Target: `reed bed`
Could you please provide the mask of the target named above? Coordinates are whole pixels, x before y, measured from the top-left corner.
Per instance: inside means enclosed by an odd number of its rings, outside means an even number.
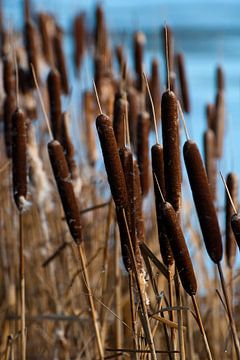
[[[68,57],[64,44],[66,33],[53,15],[45,12],[35,13],[29,1],[25,1],[23,6],[24,26],[19,30],[5,28],[3,8],[0,24],[2,79],[1,93],[0,172],[1,177],[0,210],[0,359],[9,360],[44,359],[134,359],[138,360],[159,359],[180,360],[215,359],[240,359],[239,337],[240,321],[239,315],[240,293],[239,265],[236,261],[240,246],[240,216],[238,212],[238,175],[233,167],[226,175],[224,165],[229,149],[224,146],[225,132],[225,102],[226,92],[224,71],[220,64],[216,69],[215,104],[206,99],[206,122],[203,136],[205,161],[204,166],[199,145],[189,138],[187,126],[184,122],[187,139],[182,147],[183,136],[179,118],[191,113],[193,93],[188,88],[188,74],[184,54],[175,54],[174,31],[168,26],[158,25],[164,30],[159,32],[166,62],[166,82],[163,81],[162,65],[155,56],[151,61],[151,74],[144,74],[148,39],[141,30],[134,31],[131,44],[133,59],[129,61],[124,43],[112,43],[103,8],[98,4],[95,13],[95,25],[90,27],[86,13],[76,13],[71,25],[72,57]],[[219,169],[224,173],[223,178],[226,188],[218,180]],[[84,83],[87,76],[93,86]],[[71,89],[77,78],[77,89]],[[89,66],[90,59],[93,65],[93,73]],[[187,195],[190,188],[193,196]]]

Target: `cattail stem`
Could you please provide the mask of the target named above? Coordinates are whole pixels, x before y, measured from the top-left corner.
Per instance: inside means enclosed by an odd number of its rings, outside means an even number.
[[[84,250],[81,244],[77,246],[79,257],[83,271],[84,284],[86,288],[88,293],[89,305],[91,309],[91,313],[96,337],[99,355],[101,360],[105,359],[104,358],[104,350],[102,346],[102,342],[101,339],[99,326],[97,316],[97,314],[93,300],[92,291],[91,293],[89,277],[86,265],[86,259],[85,255]]]
[[[24,245],[23,228],[23,224],[22,211],[19,211],[19,275],[20,287],[21,309],[21,360],[26,360],[26,329],[25,322],[26,324],[25,305],[25,272],[24,251]]]
[[[192,301],[195,312],[195,314],[197,318],[197,320],[201,334],[202,334],[204,343],[207,353],[207,358],[210,360],[212,360],[213,359],[211,353],[211,352],[206,335],[203,325],[200,312],[199,309],[196,299],[195,295],[191,296]]]
[[[238,360],[240,359],[240,346],[235,323],[233,316],[232,311],[229,300],[226,288],[226,286],[222,270],[221,263],[219,262],[218,261],[217,266],[219,275],[222,289],[224,297],[226,309],[227,309],[227,313],[232,334],[235,348],[237,357]]]
[[[135,312],[134,295],[133,276],[132,270],[130,270],[129,273],[129,285],[130,303],[131,317],[133,333],[134,334],[133,345],[135,350],[139,349],[138,348],[137,332],[136,319]],[[134,359],[135,360],[137,360],[137,354],[135,354]]]

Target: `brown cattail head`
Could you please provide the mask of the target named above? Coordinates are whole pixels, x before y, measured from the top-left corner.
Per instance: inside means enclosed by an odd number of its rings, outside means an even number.
[[[204,132],[204,150],[205,166],[209,184],[213,200],[216,200],[217,180],[217,167],[215,155],[215,137],[214,132],[210,129],[208,129],[208,130]]]
[[[160,86],[159,69],[158,60],[154,58],[152,62],[151,71],[151,76],[149,85],[152,98],[157,122],[160,120],[161,112],[161,103]],[[154,121],[151,104],[149,100],[148,105],[149,111],[151,115],[151,127],[154,128]]]
[[[162,216],[166,231],[167,236],[169,240],[174,257],[176,265],[181,281],[183,287],[187,293],[191,296],[195,295],[197,291],[197,283],[194,271],[191,260],[185,240],[180,224],[175,211],[171,204],[167,202],[162,204]]]
[[[219,158],[223,157],[222,156],[223,151],[224,131],[225,113],[224,96],[224,92],[222,91],[218,91],[216,98],[215,111],[214,128],[216,140],[216,147],[215,145],[216,151],[216,156]]]
[[[236,214],[232,215],[231,221],[231,225],[235,238],[236,241],[239,249],[240,249],[240,216],[239,214]]]
[[[113,126],[114,132],[119,149],[120,148],[124,147],[125,142],[124,121],[124,117],[126,121],[128,109],[128,103],[123,94],[116,93],[114,103],[114,107]]]
[[[162,96],[161,110],[162,118],[162,129],[163,145],[164,167],[165,180],[166,194],[167,201],[171,203],[176,212],[180,209],[181,199],[181,170],[180,155],[179,132],[179,126],[177,106],[177,100],[175,94],[171,91],[166,91]]]
[[[54,45],[55,64],[59,72],[61,80],[61,89],[65,95],[69,93],[69,87],[67,71],[66,63],[64,53],[62,41],[62,31],[59,26],[56,26],[56,30],[53,41]]]
[[[213,104],[207,104],[206,109],[207,122],[208,128],[214,130],[215,109],[215,105]]]
[[[86,38],[85,17],[85,13],[80,13],[82,14],[77,15],[74,21],[73,33],[74,35],[74,61],[76,70],[79,71],[81,66],[85,50],[86,43]]]
[[[141,112],[138,116],[137,131],[137,159],[140,173],[140,177],[142,193],[143,196],[146,196],[149,190],[149,154],[148,156],[149,148],[149,140],[150,120],[149,113],[145,112]]]
[[[134,36],[134,62],[135,70],[137,77],[137,88],[140,92],[141,91],[144,89],[144,83],[142,75],[143,71],[144,57],[144,45],[146,41],[144,33],[140,32],[136,32]]]
[[[48,64],[52,67],[54,66],[54,56],[52,44],[52,40],[51,27],[53,26],[51,22],[52,22],[48,14],[44,13],[40,13],[38,16],[39,28],[42,44],[42,52],[45,59]]]
[[[48,87],[48,91],[50,107],[50,115],[51,125],[53,133],[54,138],[60,142],[61,142],[61,133],[62,129],[61,120],[61,82],[59,73],[56,69],[52,69],[49,73],[47,81]]]
[[[70,174],[68,169],[68,165],[65,157],[63,148],[57,140],[54,140],[48,143],[48,148],[49,156],[53,172],[57,185],[62,204],[69,229],[74,241],[78,244],[80,244],[82,240],[82,228],[79,208],[74,192]]]
[[[97,117],[96,121],[96,125],[101,145],[105,166],[112,195],[114,201],[117,207],[122,208],[126,208],[128,203],[128,198],[126,184],[121,162],[118,151],[118,148],[111,121],[108,116],[102,114]]]
[[[101,6],[98,5],[96,9],[96,16],[95,35],[95,42],[96,54],[99,55],[106,55],[108,46],[107,32],[104,14],[104,12]]]
[[[177,54],[177,62],[178,68],[179,78],[181,93],[182,100],[183,106],[183,110],[188,113],[190,112],[190,100],[189,95],[188,84],[186,75],[185,64],[184,55],[182,54]]]
[[[13,95],[6,95],[8,96],[4,99],[3,112],[4,134],[4,137],[6,152],[7,157],[10,159],[12,154],[12,115],[16,108],[16,103],[15,96]]]
[[[6,56],[3,60],[3,83],[5,92],[7,95],[14,94],[15,92],[15,81],[14,76],[13,63],[9,56]]]
[[[160,144],[156,144],[151,147],[152,163],[152,170],[154,182],[155,204],[156,208],[157,224],[158,230],[158,234],[160,249],[162,257],[164,264],[168,267],[172,265],[174,260],[173,261],[173,256],[170,243],[167,235],[166,230],[163,219],[162,212],[162,199],[158,187],[159,185],[164,197],[166,193],[165,189],[164,170],[163,153],[163,149]],[[156,176],[158,183],[156,181],[155,176]]]
[[[22,211],[27,194],[27,164],[26,143],[27,141],[25,116],[21,109],[17,108],[12,115],[12,158],[13,180],[13,187],[14,199],[19,211]]]
[[[220,65],[217,67],[216,74],[216,84],[217,90],[222,91],[224,91],[225,85],[224,77],[224,73],[222,68]]]
[[[31,68],[31,64],[32,64],[36,75],[37,80],[39,83],[39,76],[38,57],[38,53],[36,43],[36,29],[32,21],[30,19],[26,21],[25,26],[25,43],[27,54],[29,70]],[[31,87],[34,87],[34,82],[32,78],[31,79]]]
[[[207,176],[198,147],[194,142],[189,140],[185,142],[183,150],[184,158],[185,163],[191,188],[195,205],[197,212],[204,241],[209,255],[213,262],[218,263],[221,261],[223,251],[221,237],[217,216],[208,182]]]
[[[145,238],[145,234],[144,217],[142,211],[142,196],[140,178],[139,170],[138,165],[136,160],[133,161],[134,181],[134,200],[135,218],[136,234],[137,240],[139,244],[143,243]]]
[[[228,195],[226,191],[225,200],[225,212],[226,220],[225,225],[226,247],[226,254],[227,264],[229,268],[232,268],[233,266],[236,254],[236,243],[234,234],[232,230],[231,223],[232,216],[233,216],[235,212],[234,211]],[[234,204],[236,209],[238,208],[238,180],[237,175],[233,173],[229,173],[226,179],[226,184],[228,188],[229,192]]]

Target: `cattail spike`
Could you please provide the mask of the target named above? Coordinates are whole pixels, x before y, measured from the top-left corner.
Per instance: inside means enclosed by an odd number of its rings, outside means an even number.
[[[223,182],[224,185],[229,198],[231,204],[235,214],[237,214],[237,211],[232,198],[227,185],[225,180],[220,170],[219,173]]]
[[[50,125],[49,121],[45,107],[44,103],[39,87],[36,76],[35,71],[32,63],[31,66],[34,81],[37,91],[38,95],[41,105],[44,116],[48,130],[51,140],[53,140],[53,134]]]
[[[167,74],[167,90],[170,91],[170,73],[169,60],[169,56],[168,39],[168,29],[166,23],[166,21],[164,26],[165,36],[165,54],[166,58]]]
[[[19,90],[19,79],[18,66],[16,56],[16,52],[14,44],[13,45],[13,49],[12,47],[13,53],[14,65],[15,69],[16,87],[16,95],[17,105],[18,109],[20,107]]]
[[[157,127],[156,115],[153,101],[151,93],[147,79],[146,75],[143,71],[143,76],[145,81],[148,93],[151,104],[153,116],[154,122],[155,133],[156,139],[156,144],[159,144],[158,132]]]

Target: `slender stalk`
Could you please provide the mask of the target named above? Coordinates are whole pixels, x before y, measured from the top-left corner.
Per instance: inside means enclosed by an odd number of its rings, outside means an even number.
[[[20,210],[19,215],[19,273],[20,287],[21,309],[21,358],[22,360],[26,360],[26,325],[25,298],[25,272],[24,251],[24,247],[23,226],[23,222],[22,213]]]
[[[137,329],[136,323],[135,308],[134,299],[133,280],[133,275],[131,271],[129,273],[129,286],[130,302],[131,316],[132,326],[134,334],[133,344],[135,349],[137,350],[138,348]],[[138,358],[137,354],[134,354],[133,356],[135,360],[139,359]]]
[[[203,337],[204,344],[207,352],[207,356],[209,360],[211,360],[213,359],[211,353],[211,352],[206,335],[203,325],[200,312],[199,309],[195,296],[192,296],[192,301],[194,308],[198,323],[200,331]]]
[[[236,327],[233,316],[232,311],[229,300],[226,288],[226,286],[222,270],[221,263],[219,263],[221,262],[217,263],[217,266],[219,274],[221,285],[224,297],[226,307],[229,320],[229,322],[233,338],[235,348],[237,357],[238,360],[240,360],[240,346]]]
[[[77,246],[79,257],[83,269],[83,273],[84,283],[86,288],[88,292],[89,305],[90,305],[93,323],[96,337],[99,355],[101,360],[105,359],[104,358],[104,351],[102,345],[101,339],[99,326],[97,317],[97,313],[95,307],[90,287],[90,283],[87,269],[86,264],[86,260],[83,248],[81,244]]]

